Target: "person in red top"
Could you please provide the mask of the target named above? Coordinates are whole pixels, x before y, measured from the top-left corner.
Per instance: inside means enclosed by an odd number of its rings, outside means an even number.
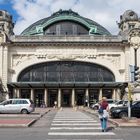
[[[106,97],[103,97],[101,102],[100,103],[99,111],[100,109],[99,113],[99,117],[101,122],[102,132],[106,132],[107,130],[107,122],[109,114],[108,113],[108,103],[106,99]],[[101,112],[101,110],[102,110],[102,111]]]

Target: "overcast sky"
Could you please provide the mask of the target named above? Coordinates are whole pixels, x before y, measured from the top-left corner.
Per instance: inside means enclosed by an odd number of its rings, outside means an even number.
[[[117,34],[119,32],[118,27],[116,23],[118,21],[119,23],[119,18],[125,11],[130,9],[133,10],[140,16],[140,0],[0,0],[0,9],[4,9],[10,12],[13,16],[14,22],[15,22],[15,26],[14,30],[15,34],[19,34],[26,28],[33,23],[41,19],[49,16],[60,9],[66,10],[71,9],[76,12],[77,12],[82,16],[89,18],[95,21],[103,26],[113,34]]]

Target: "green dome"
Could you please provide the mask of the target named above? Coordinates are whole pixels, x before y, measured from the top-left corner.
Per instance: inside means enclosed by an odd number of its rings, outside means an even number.
[[[87,18],[81,16],[77,13],[71,10],[59,10],[59,11],[54,13],[49,17],[42,19],[34,23],[24,30],[21,34],[22,35],[44,35],[45,33],[45,29],[46,29],[52,25],[55,25],[53,24],[58,23],[66,21],[72,22],[80,25],[84,27],[88,32],[88,34],[105,35],[111,35],[109,31],[107,30],[102,26],[94,21],[91,20]]]

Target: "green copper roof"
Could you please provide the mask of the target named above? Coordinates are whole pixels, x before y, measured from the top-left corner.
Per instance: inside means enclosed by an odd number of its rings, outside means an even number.
[[[44,33],[44,29],[52,24],[57,23],[55,22],[65,21],[67,20],[79,23],[84,26],[89,30],[89,34],[93,34],[106,35],[111,35],[109,31],[107,30],[102,26],[94,21],[91,20],[81,16],[77,13],[71,10],[59,10],[59,11],[52,14],[51,16],[40,20],[31,25],[22,32],[21,35],[43,35]]]

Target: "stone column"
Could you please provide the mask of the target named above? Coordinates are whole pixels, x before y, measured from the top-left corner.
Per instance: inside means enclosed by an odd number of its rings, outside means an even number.
[[[44,101],[46,106],[48,106],[48,91],[45,87],[44,94]]]
[[[73,108],[76,104],[75,103],[75,91],[73,87],[72,92],[72,99],[71,97],[72,101],[71,103],[72,105]]]
[[[34,103],[35,98],[34,100],[34,89],[31,88],[31,99]]]
[[[2,77],[2,72],[3,60],[3,46],[0,45],[0,67],[1,65],[0,72],[0,78],[3,78]],[[2,80],[3,79],[1,79],[1,80]]]
[[[99,91],[99,101],[102,100],[102,95],[103,97],[102,92],[102,88],[100,88]]]
[[[16,90],[17,95],[16,93],[18,99],[19,98],[22,96],[20,96],[21,94],[20,93],[20,89],[18,87]]]
[[[86,92],[86,101],[88,108],[89,106],[89,92],[87,87]]]
[[[120,94],[121,96],[120,89],[116,89],[116,99],[119,100],[120,100]]]
[[[15,87],[13,91],[14,95],[13,93],[13,98],[17,98],[17,89]]]
[[[3,46],[3,60],[1,68],[2,68],[2,80],[3,84],[7,91],[7,87],[8,73],[8,46]]]
[[[115,100],[117,99],[116,94],[116,89],[114,87],[113,92],[112,99]]]
[[[58,106],[60,109],[61,105],[61,89],[59,87],[58,92]]]

